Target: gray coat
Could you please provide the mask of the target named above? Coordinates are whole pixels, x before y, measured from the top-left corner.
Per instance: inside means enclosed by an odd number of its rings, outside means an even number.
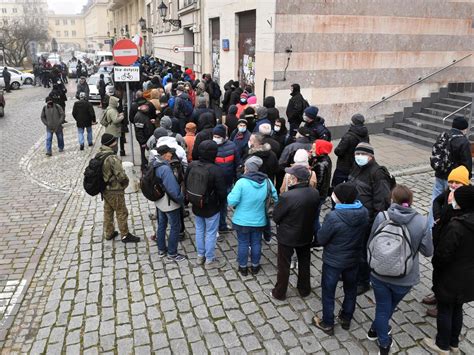
[[[406,226],[410,234],[412,246],[412,249],[416,254],[413,260],[413,266],[411,270],[406,276],[401,278],[383,277],[372,273],[372,276],[384,282],[400,286],[413,286],[420,282],[419,271],[419,251],[424,257],[429,257],[433,255],[433,243],[431,235],[431,229],[426,217],[421,215],[412,208],[403,207],[397,204],[392,204],[387,211],[390,218],[393,221]],[[385,219],[383,213],[379,213],[375,218],[369,239],[369,244],[373,237],[376,229]]]
[[[54,103],[52,107],[44,106],[41,115],[41,119],[43,123],[49,131],[55,132],[61,129],[65,119],[65,115],[64,111],[61,106]]]
[[[124,118],[124,114],[119,114],[118,111],[119,100],[117,97],[111,96],[109,100],[109,105],[107,108],[105,113],[108,124],[105,128],[105,133],[111,134],[115,137],[120,137],[122,129],[122,122]]]

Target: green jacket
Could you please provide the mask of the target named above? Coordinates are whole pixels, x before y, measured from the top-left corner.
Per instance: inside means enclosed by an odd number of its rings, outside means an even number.
[[[117,97],[111,96],[109,100],[109,104],[107,108],[105,113],[106,117],[107,125],[105,128],[105,133],[113,134],[116,138],[121,136],[121,127],[122,127],[121,123],[124,118],[124,114],[119,114],[117,108],[118,108],[119,100]]]
[[[129,180],[122,166],[122,163],[113,150],[113,149],[107,146],[101,146],[98,154],[97,155],[98,159],[102,155],[110,153],[115,153],[106,158],[103,165],[103,178],[106,185],[106,191],[110,191],[123,192],[127,187],[129,183]]]

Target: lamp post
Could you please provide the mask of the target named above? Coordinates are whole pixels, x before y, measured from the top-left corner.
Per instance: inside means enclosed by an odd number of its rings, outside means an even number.
[[[162,19],[163,23],[169,22],[170,24],[179,28],[181,28],[181,20],[177,19],[166,19],[168,7],[164,4],[163,0],[162,1],[158,7],[159,12]]]
[[[146,25],[146,20],[142,17],[141,17],[138,22],[139,25],[141,29],[143,36],[143,41],[144,51],[146,54],[147,31],[148,32],[154,33],[154,32],[153,28],[147,28]]]

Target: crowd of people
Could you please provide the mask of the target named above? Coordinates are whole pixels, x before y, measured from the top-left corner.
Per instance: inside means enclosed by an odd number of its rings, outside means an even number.
[[[331,133],[316,107],[302,97],[299,84],[292,84],[285,119],[278,109],[274,97],[258,98],[250,86],[231,80],[224,85],[224,93],[208,73],[197,79],[194,71],[144,56],[140,61],[142,79],[130,103],[124,101],[123,89],[118,84],[106,94],[100,123],[105,127],[100,152],[91,162],[101,169],[99,190],[104,200],[104,239],[111,240],[119,236],[123,242],[139,242],[140,238],[130,234],[127,223],[128,212],[123,194],[129,182],[116,154],[125,155],[123,143],[129,120],[132,124],[141,151],[142,189],[145,196],[156,205],[157,232],[150,238],[157,243],[159,256],[180,264],[189,258],[180,251],[179,244],[186,236],[184,222],[190,206],[194,220],[197,255],[193,263],[208,270],[222,268],[226,262],[216,254],[216,244],[235,231],[237,238],[237,268],[241,276],[258,275],[261,267],[262,242],[278,244],[276,284],[267,294],[275,300],[285,300],[291,268],[296,268],[298,275],[297,289],[302,298],[311,294],[311,252],[323,248],[321,276],[322,314],[314,317],[313,324],[327,334],[333,335],[336,322],[349,331],[358,296],[373,288],[376,306],[375,317],[367,335],[370,340],[377,340],[381,354],[389,354],[392,342],[390,320],[400,301],[420,281],[419,254],[432,258],[434,295],[429,295],[422,302],[437,305],[437,337],[422,341],[426,347],[440,354],[459,351],[459,336],[462,326],[462,304],[474,300],[474,241],[474,189],[471,185],[472,160],[466,136],[468,125],[464,118],[456,117],[448,133],[448,146],[440,136],[432,162],[436,175],[431,218],[424,217],[412,207],[416,197],[408,187],[397,183],[386,167],[379,165],[362,114],[353,114],[347,131],[334,148]],[[82,117],[90,110],[81,93],[72,113],[83,132],[95,122],[95,116],[89,113],[90,120],[83,122]],[[344,299],[341,309],[335,319],[335,291],[342,279]],[[56,112],[47,106],[43,122],[61,122],[61,111]],[[321,222],[321,209],[329,198],[331,210]],[[330,156],[333,149],[337,158],[334,173]],[[119,232],[114,230],[114,213],[118,223]],[[126,115],[125,104],[130,105],[130,117]],[[230,208],[232,225],[227,223]],[[276,234],[272,229],[272,219],[276,225]]]

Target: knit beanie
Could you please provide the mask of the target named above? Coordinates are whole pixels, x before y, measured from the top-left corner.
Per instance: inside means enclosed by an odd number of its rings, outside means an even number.
[[[242,124],[248,125],[248,121],[246,119],[242,118],[240,119],[239,119],[237,123],[238,125],[244,123]]]
[[[325,140],[319,139],[317,139],[313,144],[313,150],[316,154],[316,156],[327,155],[328,155],[332,152],[333,146],[334,145],[330,142]]]
[[[468,124],[467,120],[464,118],[459,116],[454,118],[452,124],[452,128],[454,128],[462,131],[463,130],[467,129],[469,125]]]
[[[259,126],[259,133],[263,134],[264,135],[270,135],[272,130],[271,125],[267,123],[264,123]]]
[[[311,136],[311,132],[308,128],[304,127],[299,127],[297,132],[302,136],[305,137],[309,137]]]
[[[334,188],[334,193],[338,200],[343,204],[350,204],[354,203],[357,198],[358,193],[356,188],[353,184],[349,183],[341,183]]]
[[[370,144],[363,142],[362,142],[357,145],[357,146],[354,153],[356,154],[360,153],[369,155],[373,157],[374,155],[374,149]]]
[[[319,110],[316,106],[309,106],[304,110],[304,114],[308,117],[313,120],[316,120]]]
[[[352,124],[356,126],[363,125],[365,121],[364,115],[356,113],[358,114],[354,114],[351,119]]]
[[[205,106],[207,105],[206,98],[205,96],[198,96],[197,101],[197,107]]]
[[[259,106],[256,111],[257,116],[257,120],[258,119],[266,118],[268,114],[268,112],[267,108],[263,106]]]
[[[194,132],[192,133],[196,132],[197,127],[195,123],[191,122],[190,122],[186,124],[185,129],[186,132]]]
[[[160,126],[163,128],[167,130],[171,130],[172,126],[172,121],[170,117],[168,116],[163,116],[160,121]]]
[[[466,186],[470,184],[469,173],[467,169],[464,165],[460,165],[460,166],[456,168],[451,171],[448,177],[448,181],[455,181],[461,183]]]
[[[101,138],[101,144],[107,146],[109,146],[114,143],[117,139],[116,137],[111,134],[107,133],[104,133]]]
[[[160,127],[155,129],[153,134],[157,141],[162,137],[167,137],[168,135],[168,133],[166,129],[162,127]]]
[[[459,188],[454,191],[454,198],[458,205],[460,206],[461,210],[474,210],[474,186],[470,185],[468,186],[463,186]]]
[[[305,149],[299,149],[295,152],[294,159],[294,164],[297,165],[309,166],[308,159],[309,158],[308,153]]]
[[[259,157],[255,156],[252,156],[246,160],[244,164],[246,169],[247,173],[252,172],[257,172],[263,164],[263,160]]]
[[[213,135],[214,135],[225,138],[226,136],[226,127],[224,125],[220,124],[213,128]]]

